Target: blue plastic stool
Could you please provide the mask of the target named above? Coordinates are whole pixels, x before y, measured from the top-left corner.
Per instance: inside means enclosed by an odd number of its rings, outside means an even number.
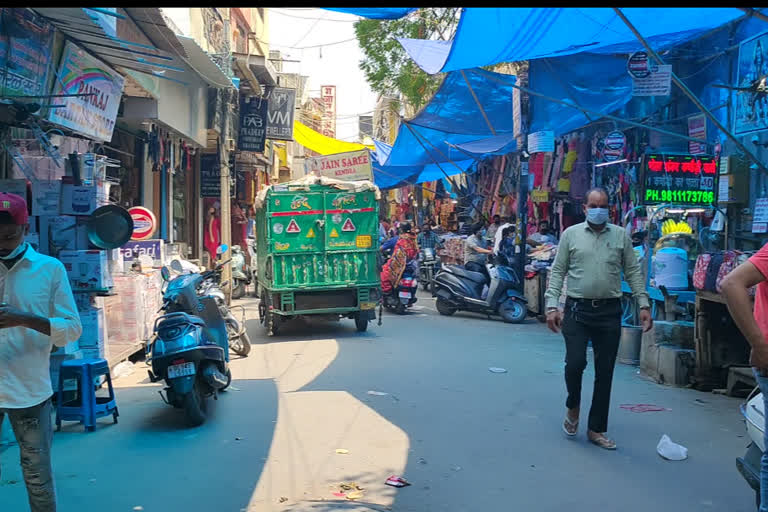
[[[57,396],[57,407],[56,420],[57,432],[61,429],[61,421],[78,421],[84,424],[86,431],[91,432],[95,430],[96,418],[112,415],[115,424],[118,423],[118,412],[108,364],[105,359],[76,359],[63,362],[60,371]],[[79,402],[74,405],[65,405],[64,400],[64,380],[76,378],[78,384]],[[109,397],[96,397],[94,380],[102,375],[106,376],[109,393]],[[78,402],[74,400],[66,403]]]

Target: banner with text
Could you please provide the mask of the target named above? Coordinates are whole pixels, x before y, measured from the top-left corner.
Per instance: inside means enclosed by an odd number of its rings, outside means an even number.
[[[324,110],[321,121],[321,133],[327,137],[336,138],[336,86],[321,86],[321,95],[324,106]]]
[[[268,90],[267,97],[269,101],[268,112],[268,117],[266,137],[273,140],[280,140],[293,141],[293,125],[295,108],[296,90],[287,88],[272,88]]]
[[[65,105],[61,108],[52,108],[48,118],[51,122],[89,137],[107,142],[111,140],[123,90],[124,78],[114,70],[68,40],[63,52],[57,78],[52,94],[57,95],[68,95],[81,94],[85,96],[64,96],[55,98],[55,104]]]
[[[49,75],[49,68],[54,31],[53,26],[29,9],[4,7],[0,9],[0,34],[0,61],[5,63],[3,77],[0,83],[0,94],[4,96],[34,96],[46,94],[45,86]]]
[[[251,151],[259,153],[263,153],[265,149],[268,112],[268,99],[259,97],[249,97],[241,100],[240,109],[240,119],[238,143],[238,149],[241,151]]]
[[[347,181],[368,180],[373,181],[372,169],[369,150],[365,149],[363,150],[309,158],[305,160],[306,170],[307,174],[312,173],[321,176]]]

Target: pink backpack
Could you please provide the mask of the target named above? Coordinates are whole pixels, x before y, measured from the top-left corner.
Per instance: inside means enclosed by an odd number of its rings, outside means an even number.
[[[693,285],[695,289],[704,291],[707,272],[712,259],[712,255],[708,253],[698,255],[696,262],[693,277]]]

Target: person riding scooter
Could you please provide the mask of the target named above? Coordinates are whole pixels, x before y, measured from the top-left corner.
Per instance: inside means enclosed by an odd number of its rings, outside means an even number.
[[[397,297],[402,278],[406,273],[409,277],[408,292],[409,296],[407,302],[411,304],[416,301],[414,281],[413,277],[418,274],[418,263],[419,250],[415,239],[412,234],[412,229],[410,223],[401,224],[401,233],[395,245],[392,255],[383,267],[381,273],[381,282],[385,305],[395,305],[401,314],[405,311],[401,300]]]
[[[489,276],[486,268],[487,256],[493,253],[487,246],[484,236],[484,224],[480,222],[472,226],[471,231],[471,235],[466,239],[464,249],[465,268],[470,271],[482,273]]]

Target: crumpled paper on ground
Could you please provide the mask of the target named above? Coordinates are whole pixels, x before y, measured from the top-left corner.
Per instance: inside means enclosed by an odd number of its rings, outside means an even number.
[[[673,442],[668,435],[664,434],[657,445],[657,453],[664,459],[675,461],[685,460],[688,456],[688,448]]]

